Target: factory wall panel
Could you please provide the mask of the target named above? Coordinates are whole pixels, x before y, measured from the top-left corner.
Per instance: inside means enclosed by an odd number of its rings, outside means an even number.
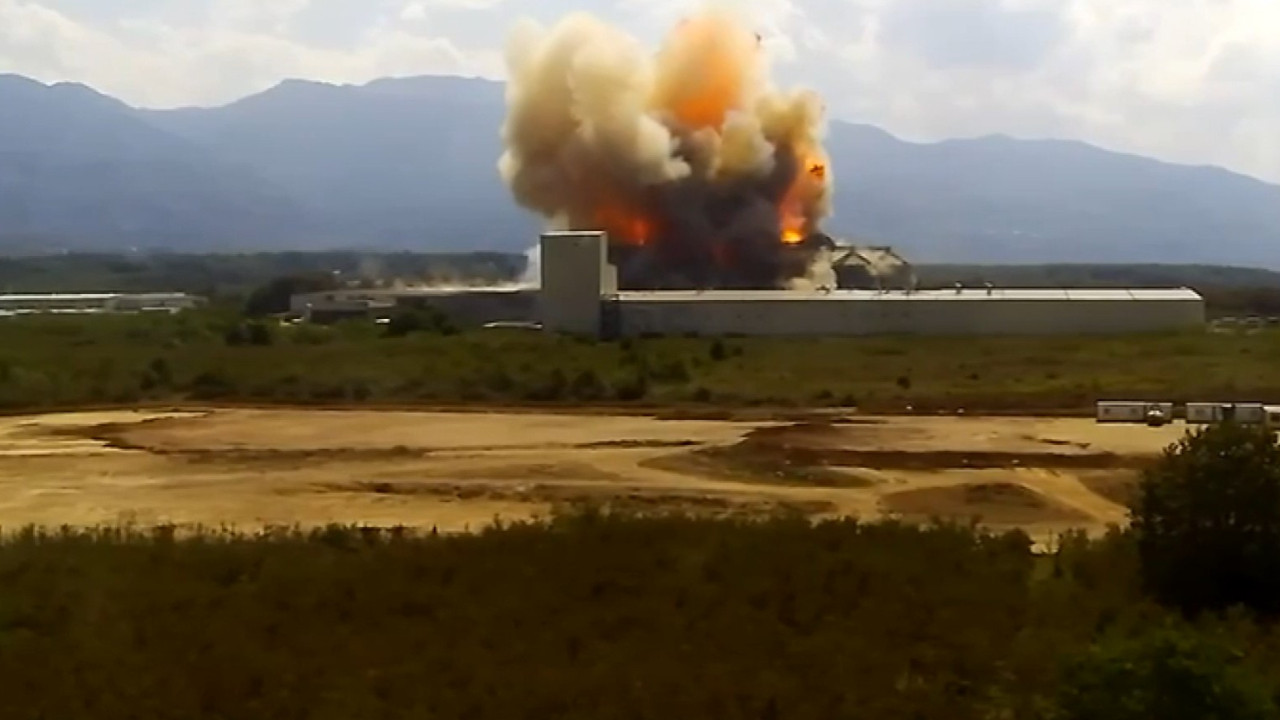
[[[621,334],[784,335],[1004,335],[1101,334],[1169,331],[1203,326],[1204,315],[1202,300],[1086,299],[1041,300],[942,298],[902,299],[837,299],[719,300],[709,297],[696,300],[621,300],[616,307]]]
[[[560,332],[596,335],[601,332],[602,296],[607,292],[611,292],[616,282],[615,272],[608,263],[606,237],[602,232],[552,232],[543,234],[540,242],[541,260],[541,280],[539,309],[543,324],[547,329]]]

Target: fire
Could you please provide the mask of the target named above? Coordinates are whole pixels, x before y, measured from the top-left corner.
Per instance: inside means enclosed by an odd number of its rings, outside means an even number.
[[[759,42],[757,36],[725,31],[724,18],[714,12],[685,19],[670,34],[658,58],[659,71],[657,84],[651,101],[654,108],[667,111],[680,123],[690,129],[721,128],[731,110],[742,107],[751,80],[742,59],[758,53]],[[753,43],[755,47],[746,47],[747,42]]]
[[[790,245],[801,243],[812,228],[806,209],[809,205],[808,198],[826,188],[827,179],[827,168],[825,162],[817,159],[810,153],[803,153],[801,165],[804,169],[804,173],[799,173],[783,198],[778,208],[782,243]]]
[[[620,282],[630,288],[713,284],[717,287],[769,288],[787,281],[798,252],[830,213],[832,170],[822,144],[823,101],[811,90],[780,90],[771,81],[766,45],[729,3],[715,2],[675,27],[655,54],[624,30],[584,13],[573,13],[549,28],[528,22],[512,33],[508,49],[507,115],[502,130],[504,149],[498,168],[518,203],[566,229],[607,231],[614,243],[626,246],[619,264]]]
[[[605,204],[596,208],[595,217],[596,224],[608,233],[611,238],[629,244],[643,245],[648,243],[653,233],[653,223],[641,213],[633,211],[621,205]]]

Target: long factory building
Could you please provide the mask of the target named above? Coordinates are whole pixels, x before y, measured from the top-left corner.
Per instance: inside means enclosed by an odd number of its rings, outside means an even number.
[[[1204,299],[1191,289],[1041,289],[961,288],[941,290],[918,290],[628,291],[618,291],[616,267],[609,263],[607,236],[600,232],[546,232],[541,239],[541,285],[538,307],[545,330],[612,337],[651,334],[818,336],[920,335],[1068,335],[1155,332],[1202,328],[1205,322]]]
[[[295,316],[322,323],[346,317],[386,317],[400,308],[430,305],[466,327],[498,322],[539,323],[549,331],[604,337],[695,334],[699,335],[852,336],[891,335],[1075,335],[1156,332],[1203,328],[1205,323],[1204,299],[1191,289],[1014,289],[987,287],[931,290],[900,289],[640,291],[619,291],[617,268],[609,261],[608,238],[603,232],[551,232],[541,235],[540,289],[518,287],[461,289],[423,288],[347,289],[296,295],[291,302]]]

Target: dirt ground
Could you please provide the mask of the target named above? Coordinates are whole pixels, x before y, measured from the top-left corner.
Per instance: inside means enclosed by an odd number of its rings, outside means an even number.
[[[810,515],[974,520],[991,527],[1023,527],[1042,543],[1072,527],[1098,532],[1126,517],[1120,502],[1137,469],[1182,434],[1183,427],[1104,426],[1087,419],[923,417],[854,417],[814,422],[681,420],[650,417],[479,412],[457,413],[231,409],[164,413],[150,411],[74,413],[0,419],[0,528],[123,523],[254,527],[338,523],[401,525],[456,531],[480,528],[496,518],[519,519],[545,515],[558,506],[601,504],[639,510],[676,509],[694,513],[757,515],[786,511]]]

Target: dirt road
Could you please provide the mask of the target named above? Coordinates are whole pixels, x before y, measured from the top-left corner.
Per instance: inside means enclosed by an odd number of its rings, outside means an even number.
[[[0,419],[0,526],[120,523],[231,526],[247,529],[268,525],[316,525],[334,522],[437,527],[443,531],[474,529],[497,518],[516,519],[545,515],[557,506],[603,503],[637,509],[676,509],[697,513],[754,515],[782,511],[828,516],[976,519],[992,527],[1021,526],[1042,541],[1070,527],[1098,531],[1125,518],[1114,491],[1101,494],[1090,488],[1122,488],[1137,467],[1181,435],[1181,427],[1103,426],[1081,419],[915,417],[883,418],[854,417],[830,423],[743,422],[549,414],[219,410],[164,413],[146,411],[63,414]]]

